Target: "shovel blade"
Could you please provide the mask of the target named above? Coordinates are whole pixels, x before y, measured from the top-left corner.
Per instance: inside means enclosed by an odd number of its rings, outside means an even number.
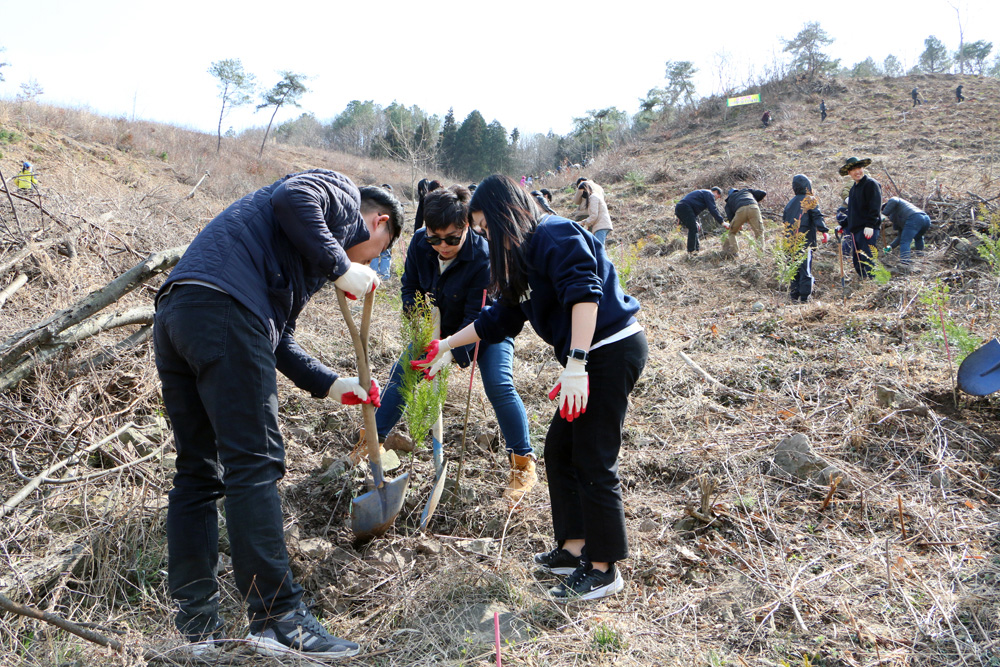
[[[384,534],[393,524],[402,507],[408,483],[409,472],[391,480],[385,479],[382,485],[353,499],[352,504],[352,529],[356,540],[360,542],[371,540]]]
[[[978,396],[984,396],[994,392],[1000,390],[1000,340],[995,338],[979,348],[966,357],[960,366],[957,379],[959,389],[968,394]]]
[[[437,507],[445,487],[448,464],[446,461],[439,472],[434,486],[422,513],[420,523],[420,529],[425,530]]]

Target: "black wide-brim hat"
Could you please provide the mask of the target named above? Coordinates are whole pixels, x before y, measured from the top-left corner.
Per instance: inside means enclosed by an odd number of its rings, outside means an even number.
[[[848,158],[843,166],[839,170],[840,176],[847,176],[850,170],[856,167],[864,168],[870,165],[872,161],[871,159],[859,159],[853,156]]]

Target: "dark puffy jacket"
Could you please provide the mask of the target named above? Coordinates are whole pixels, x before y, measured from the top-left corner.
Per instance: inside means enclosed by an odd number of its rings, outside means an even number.
[[[882,209],[882,214],[891,221],[895,230],[901,231],[905,223],[912,215],[924,213],[923,211],[909,202],[898,197],[891,197],[885,204]]]
[[[762,199],[766,197],[766,191],[747,188],[741,189],[730,189],[725,203],[725,211],[727,219],[731,222],[740,208],[749,205],[757,205]]]
[[[401,290],[403,310],[408,310],[414,306],[418,292],[430,297],[441,313],[441,336],[445,337],[455,333],[476,319],[480,313],[484,289],[488,286],[490,274],[488,241],[470,229],[467,233],[466,241],[454,260],[442,274],[440,270],[439,255],[426,240],[427,228],[421,228],[414,234],[407,252]],[[452,349],[454,360],[462,367],[469,365],[474,345]]]
[[[846,229],[853,234],[862,232],[864,228],[880,229],[881,223],[881,188],[879,183],[866,174],[852,186],[848,195]]]
[[[217,216],[195,237],[157,296],[178,280],[203,281],[224,290],[261,320],[270,337],[277,361],[277,368],[297,385],[315,395],[324,395],[338,376],[299,347],[293,337],[296,318],[309,299],[327,282],[343,275],[351,264],[344,250],[369,239],[369,233],[361,217],[359,190],[347,177],[329,170],[313,170],[287,176],[238,200]]]
[[[807,247],[817,247],[817,233],[828,232],[823,215],[818,206],[804,211],[802,207],[802,201],[808,195],[812,194],[812,186],[810,180],[803,173],[793,177],[792,185],[794,196],[785,206],[783,214],[783,220],[786,226],[786,230],[790,234],[798,231],[806,235]]]

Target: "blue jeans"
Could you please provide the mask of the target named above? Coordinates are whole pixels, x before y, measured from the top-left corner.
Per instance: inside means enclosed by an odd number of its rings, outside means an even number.
[[[277,482],[285,473],[284,448],[279,430],[275,355],[263,322],[227,294],[199,285],[178,285],[158,302],[154,323],[155,362],[162,385],[163,399],[174,433],[177,456],[173,487],[169,493],[167,518],[168,582],[171,596],[180,603],[175,622],[180,632],[190,638],[210,634],[219,627],[218,540],[217,500],[223,497],[236,587],[246,602],[251,631],[260,631],[269,620],[299,607],[303,589],[294,582],[288,561]]]
[[[508,451],[523,456],[532,454],[527,418],[523,403],[513,384],[512,366],[514,352],[513,339],[507,338],[499,343],[481,346],[477,363],[485,392],[493,407]],[[379,440],[383,442],[402,415],[404,405],[400,390],[403,372],[402,363],[405,359],[405,354],[393,366],[389,382],[383,390],[381,398],[381,407],[375,412]]]
[[[610,229],[603,229],[597,231],[593,233],[594,237],[603,245]]]
[[[379,276],[382,281],[391,279],[391,250],[386,250],[377,257],[371,261],[370,266]]]
[[[929,216],[925,213],[917,213],[912,215],[905,221],[903,229],[900,234],[890,245],[892,247],[900,247],[900,257],[903,262],[909,262],[911,254],[910,250],[912,242],[914,250],[920,251],[924,251],[924,242],[923,238],[925,234],[931,227],[931,222]]]

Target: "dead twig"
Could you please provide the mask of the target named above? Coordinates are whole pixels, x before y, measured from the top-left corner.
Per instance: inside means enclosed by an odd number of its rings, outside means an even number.
[[[116,438],[129,428],[134,426],[134,422],[130,422],[105,438],[50,466],[34,478],[11,498],[0,505],[0,518],[6,516],[43,483],[43,481],[54,473],[61,469],[74,464],[90,453]]]
[[[124,652],[124,646],[118,641],[86,628],[55,614],[40,611],[31,607],[19,604],[0,593],[0,608],[15,614],[43,621],[89,641],[111,649],[117,652]]]
[[[703,378],[710,383],[731,394],[738,396],[742,398],[751,399],[756,398],[751,394],[728,387],[713,377],[681,350],[677,352],[678,357],[699,374]]]

